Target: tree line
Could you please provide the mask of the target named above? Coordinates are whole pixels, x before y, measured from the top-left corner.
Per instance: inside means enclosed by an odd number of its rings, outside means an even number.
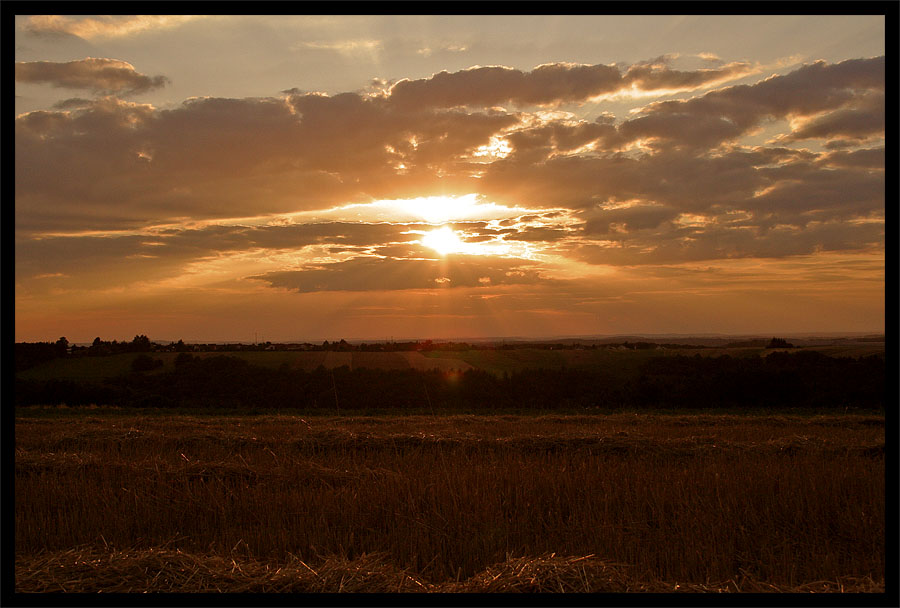
[[[844,408],[883,409],[885,401],[885,360],[880,354],[856,359],[829,357],[813,351],[775,352],[763,358],[705,357],[680,355],[650,358],[635,369],[595,368],[530,369],[499,375],[476,369],[458,372],[356,368],[317,369],[310,371],[291,368],[286,364],[277,369],[255,366],[242,359],[223,355],[197,357],[185,352],[177,356],[173,371],[152,371],[159,366],[149,354],[129,374],[94,382],[16,379],[15,396],[16,405],[112,405],[124,407],[198,408],[242,408],[328,410],[457,410],[537,409],[541,410],[647,408]]]
[[[351,343],[343,339],[332,341],[325,340],[321,344],[305,343],[273,343],[269,341],[251,344],[237,343],[214,344],[210,343],[185,343],[181,338],[177,342],[163,343],[153,342],[145,335],[139,334],[130,341],[104,340],[97,336],[89,346],[71,344],[66,337],[61,337],[55,342],[27,342],[15,343],[14,352],[17,373],[57,358],[70,357],[90,357],[107,356],[126,353],[198,352],[309,351],[364,352],[444,351],[537,349],[552,350],[575,349],[593,350],[601,349],[651,350],[656,349],[679,350],[693,350],[711,348],[703,345],[639,341],[635,342],[573,343],[525,342],[477,343],[423,340],[364,343]],[[770,342],[760,341],[759,347],[766,344],[767,348],[793,347],[782,339],[774,338]]]
[[[97,337],[90,346],[71,345],[66,337],[61,337],[55,342],[17,342],[14,346],[15,367],[17,372],[32,368],[57,358],[80,356],[107,356],[117,354],[137,352],[141,353],[156,352],[160,351],[160,345],[152,342],[146,335],[141,334],[135,336],[132,341],[104,341]]]

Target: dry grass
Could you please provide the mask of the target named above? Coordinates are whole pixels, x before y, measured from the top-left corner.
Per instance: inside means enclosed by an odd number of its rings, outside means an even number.
[[[352,561],[339,557],[322,560],[313,568],[295,556],[278,565],[256,560],[216,556],[203,556],[165,548],[129,551],[101,552],[88,547],[39,555],[16,562],[16,589],[23,593],[66,592],[105,593],[160,592],[297,593],[346,592],[389,593],[407,591],[426,591],[428,587],[411,575],[387,564],[380,556],[363,556]]]
[[[23,593],[204,593],[624,593],[639,592],[662,593],[726,593],[741,592],[764,593],[884,593],[884,586],[867,577],[815,582],[795,587],[778,586],[758,581],[743,572],[739,578],[715,583],[697,584],[656,581],[635,581],[626,566],[591,556],[565,557],[552,554],[536,557],[508,558],[465,580],[433,584],[406,570],[392,566],[385,555],[365,555],[349,560],[338,555],[316,560],[313,566],[294,556],[277,563],[232,556],[197,555],[167,548],[125,551],[103,551],[85,547],[16,559],[16,592]]]
[[[16,419],[16,590],[21,591],[443,591],[448,592],[883,591],[885,545],[884,418],[875,416],[766,417],[714,416],[502,416],[306,418],[283,416],[245,418],[101,416],[82,413],[56,419]]]

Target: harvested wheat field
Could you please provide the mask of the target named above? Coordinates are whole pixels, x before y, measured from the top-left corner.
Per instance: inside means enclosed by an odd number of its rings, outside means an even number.
[[[884,592],[885,573],[884,416],[744,416],[690,415],[357,417],[131,415],[87,410],[48,417],[16,418],[15,507],[15,591],[25,593],[62,592]]]

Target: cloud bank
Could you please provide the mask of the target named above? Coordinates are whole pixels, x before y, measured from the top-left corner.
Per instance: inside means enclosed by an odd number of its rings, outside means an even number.
[[[136,71],[132,65],[123,61],[105,58],[87,58],[82,60],[66,62],[37,61],[31,62],[16,62],[15,67],[15,78],[17,82],[36,84],[49,84],[55,87],[64,88],[89,90],[99,94],[117,95],[128,95],[142,93],[165,86],[168,80],[165,76],[147,76]]]
[[[123,283],[136,276],[161,280],[227,260],[242,260],[243,278],[298,292],[550,286],[548,267],[628,267],[875,251],[884,247],[885,60],[877,57],[808,64],[783,75],[762,76],[757,65],[739,61],[691,71],[672,69],[667,57],[629,66],[554,63],[523,71],[501,66],[478,67],[395,83],[381,91],[328,95],[290,90],[275,98],[194,98],[165,110],[117,97],[164,85],[164,76],[147,77],[126,63],[110,59],[16,64],[16,80],[91,91],[104,97],[69,100],[54,109],[27,113],[15,119],[17,276],[63,282],[87,262]],[[351,203],[471,193],[491,202],[533,210],[532,215],[457,225],[464,243],[492,245],[481,255],[440,257],[417,242],[432,226],[397,220],[393,223],[280,221],[279,216],[328,210]],[[602,110],[604,95],[661,95],[627,116],[614,117]],[[87,231],[122,232],[119,236],[80,234]],[[748,85],[727,83],[755,77]],[[675,92],[695,94],[668,99]]]

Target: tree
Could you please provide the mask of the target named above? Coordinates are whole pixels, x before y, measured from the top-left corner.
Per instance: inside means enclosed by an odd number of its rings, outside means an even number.
[[[132,371],[139,372],[147,371],[162,367],[163,363],[159,358],[155,360],[146,354],[142,353],[135,358],[132,363]]]
[[[143,335],[136,335],[132,341],[131,345],[133,351],[140,352],[149,352],[151,349],[151,343],[148,337],[142,334]]]
[[[792,344],[787,342],[785,339],[773,337],[770,341],[765,347],[769,349],[780,348],[792,348],[795,346]]]
[[[65,337],[61,337],[55,342],[55,347],[56,353],[58,357],[65,357],[68,351],[68,347],[69,345],[68,341]]]
[[[97,356],[101,355],[108,354],[108,344],[101,341],[100,337],[96,337],[93,341],[91,346],[88,350],[88,354],[91,356]]]

